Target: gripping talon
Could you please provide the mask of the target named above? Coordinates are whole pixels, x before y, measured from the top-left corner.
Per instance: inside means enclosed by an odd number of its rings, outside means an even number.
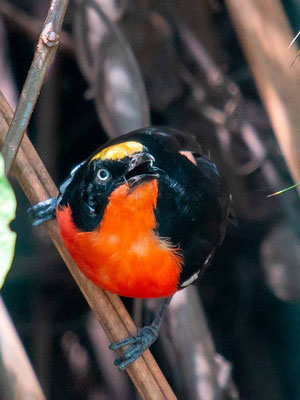
[[[124,346],[129,346],[124,352],[122,356],[118,358],[114,361],[114,365],[118,366],[122,370],[126,369],[126,367],[136,360],[142,353],[148,349],[157,338],[158,334],[158,330],[154,325],[150,325],[144,327],[135,335],[127,339],[112,344],[108,347],[112,350],[116,350]]]
[[[27,211],[29,215],[32,219],[36,219],[37,220],[33,222],[33,226],[37,226],[45,222],[46,221],[55,217],[55,208],[57,204],[57,199],[55,198],[50,198],[45,201],[41,202],[38,203],[33,206],[27,210]]]
[[[33,222],[32,225],[36,227],[49,220],[53,218],[53,216],[51,215],[47,215],[49,216],[46,216],[42,218],[38,219],[38,220]]]
[[[124,352],[122,356],[115,359],[114,364],[116,366],[121,370],[125,369],[139,357],[154,343],[158,336],[159,329],[163,318],[164,318],[167,308],[171,300],[172,296],[165,299],[160,310],[158,314],[153,321],[151,325],[148,325],[139,330],[137,334],[130,337],[124,340],[112,344],[108,347],[112,350],[116,350],[124,346],[129,346]]]
[[[139,357],[135,357],[137,358],[130,360],[131,359],[122,362],[119,366],[119,369],[123,371],[124,370],[134,361]]]
[[[114,364],[115,366],[119,367],[122,362],[123,362],[123,359],[124,358],[120,357],[114,360]]]
[[[127,349],[125,350],[124,355],[124,359],[129,359],[134,358],[134,355],[137,354],[142,354],[142,352],[146,350],[150,345],[143,349],[143,345],[141,343],[137,343],[135,346],[131,346]],[[137,355],[136,359],[138,357]]]
[[[114,350],[116,350],[122,347],[130,344],[135,343],[136,340],[135,337],[137,335],[130,337],[121,341],[113,343],[109,346],[109,349]]]

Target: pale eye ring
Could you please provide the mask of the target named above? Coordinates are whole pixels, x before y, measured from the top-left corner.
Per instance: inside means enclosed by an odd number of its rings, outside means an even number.
[[[106,169],[102,168],[98,170],[97,174],[97,178],[102,182],[103,182],[107,181],[110,177],[110,172]]]

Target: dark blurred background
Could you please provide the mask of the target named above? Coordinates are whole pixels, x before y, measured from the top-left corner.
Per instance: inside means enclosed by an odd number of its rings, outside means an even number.
[[[119,64],[131,77],[129,90],[125,94],[125,110],[133,108],[137,113],[132,119],[147,121],[147,99],[150,107],[152,123],[177,128],[197,138],[205,154],[209,154],[226,177],[232,192],[237,225],[230,225],[227,236],[212,265],[197,286],[217,351],[231,363],[233,380],[242,400],[300,400],[300,229],[299,200],[296,190],[267,200],[267,195],[292,184],[290,177],[223,2],[216,0],[176,0],[172,1],[148,0],[96,1],[83,4],[74,0],[70,2],[64,25],[64,37],[41,92],[28,132],[42,159],[58,186],[73,167],[106,141],[120,132],[120,126],[131,126],[132,121],[118,120],[110,96],[115,89],[110,72],[111,65]],[[18,202],[17,216],[12,227],[18,234],[14,263],[1,293],[47,397],[54,400],[67,399],[133,399],[137,396],[125,372],[120,374],[112,365],[113,356],[107,349],[108,343],[101,329],[93,318],[87,304],[42,227],[33,229],[26,213],[29,203],[16,183],[14,187]],[[45,0],[0,0],[1,89],[14,106],[29,69],[38,37],[50,2]],[[192,399],[185,389],[185,384],[178,376],[176,360],[165,360],[159,340],[153,347],[153,353],[179,399]],[[288,0],[281,2],[295,33],[300,29],[300,6],[298,0]],[[122,41],[132,48],[146,88],[146,99],[136,65],[118,49],[126,47]],[[109,53],[106,47],[106,41],[118,50]],[[133,307],[131,300],[124,300],[130,312]],[[140,109],[135,104],[132,98],[137,98]],[[116,34],[114,25],[120,29]]]

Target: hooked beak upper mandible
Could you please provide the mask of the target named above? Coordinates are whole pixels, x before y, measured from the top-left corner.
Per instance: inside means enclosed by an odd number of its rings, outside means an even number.
[[[125,179],[131,187],[137,183],[141,181],[149,180],[154,179],[159,177],[158,170],[154,165],[155,159],[152,155],[147,152],[142,152],[134,154],[130,158],[129,165],[127,171],[124,176]]]

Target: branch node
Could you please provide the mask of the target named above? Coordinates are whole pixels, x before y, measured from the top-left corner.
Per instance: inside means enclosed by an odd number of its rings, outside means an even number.
[[[59,35],[54,31],[54,27],[52,22],[46,24],[40,36],[41,39],[46,46],[51,48],[52,47],[57,46],[59,42]]]

